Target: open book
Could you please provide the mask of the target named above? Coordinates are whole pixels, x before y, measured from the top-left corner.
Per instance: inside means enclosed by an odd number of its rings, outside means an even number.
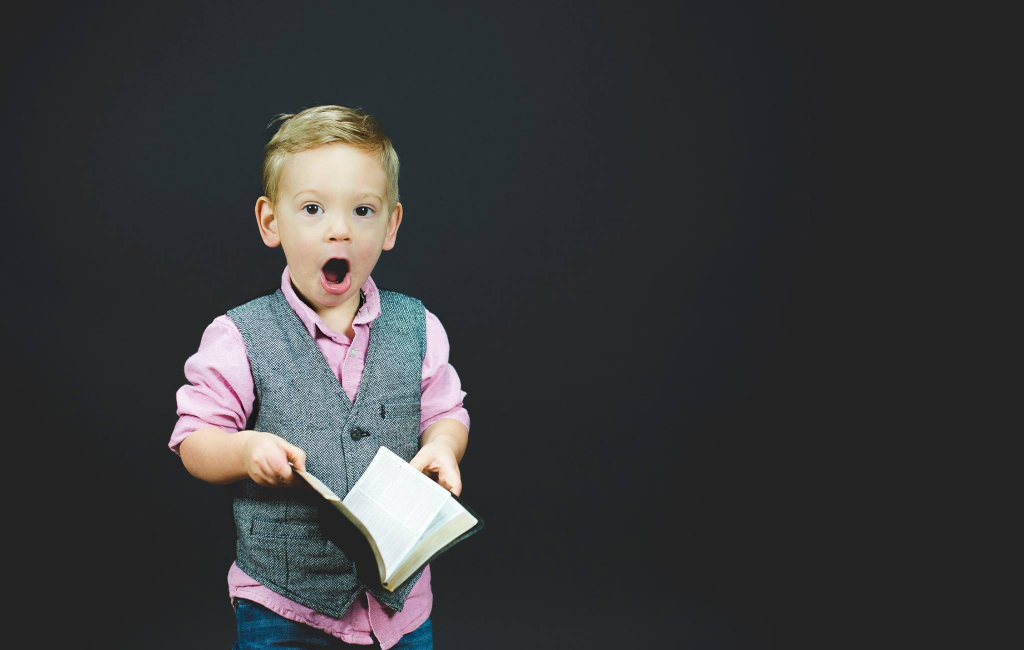
[[[382,446],[365,471],[343,500],[309,472],[296,470],[314,489],[351,521],[368,540],[376,560],[382,586],[392,593],[422,567],[448,548],[482,528],[483,521],[447,490],[413,467],[389,449]]]

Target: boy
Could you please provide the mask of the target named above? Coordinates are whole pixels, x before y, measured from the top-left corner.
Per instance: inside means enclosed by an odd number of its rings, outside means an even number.
[[[457,495],[461,493],[460,461],[467,445],[469,421],[458,375],[448,363],[448,341],[441,323],[416,299],[377,288],[370,276],[382,252],[394,247],[403,209],[398,200],[398,157],[373,116],[339,106],[319,106],[288,116],[265,148],[263,171],[264,192],[254,207],[260,233],[267,247],[282,246],[287,261],[280,288],[228,311],[207,327],[198,352],[184,365],[189,384],[177,392],[179,420],[168,443],[192,475],[215,484],[233,483],[237,557],[228,574],[229,593],[238,621],[237,649],[276,642],[283,647],[344,647],[378,642],[382,648],[432,648],[429,565],[393,594],[361,571],[320,529],[318,497],[288,465],[310,470],[342,498],[384,444]]]

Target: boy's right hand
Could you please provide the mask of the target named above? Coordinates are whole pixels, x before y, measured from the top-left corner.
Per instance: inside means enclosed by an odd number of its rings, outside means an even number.
[[[309,487],[305,480],[293,471],[289,464],[290,460],[298,470],[305,470],[305,452],[277,435],[266,432],[251,431],[240,449],[242,465],[251,479],[259,485],[266,487]]]

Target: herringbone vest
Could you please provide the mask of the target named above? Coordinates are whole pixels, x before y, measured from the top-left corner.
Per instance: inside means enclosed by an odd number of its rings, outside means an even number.
[[[426,347],[425,312],[422,302],[399,293],[379,290],[381,314],[372,321],[365,367],[354,405],[351,401],[316,344],[280,289],[226,312],[242,333],[252,371],[257,402],[246,428],[278,435],[306,451],[306,468],[343,499],[383,444],[407,461],[417,453],[420,418],[421,371]],[[249,478],[233,485],[237,565],[261,584],[297,602],[336,618],[342,617],[365,587],[384,604],[401,612],[407,595],[422,573],[422,569],[394,594],[383,589],[376,578],[377,566],[359,567],[360,582],[354,563],[321,531],[320,516],[341,516],[338,512],[323,514],[330,507],[311,489],[261,487]]]

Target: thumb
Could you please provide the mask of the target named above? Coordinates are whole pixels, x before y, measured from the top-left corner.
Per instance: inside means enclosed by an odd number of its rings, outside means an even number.
[[[460,495],[462,488],[461,478],[459,472],[444,467],[439,471],[438,478],[438,483],[445,487],[456,496]]]
[[[288,468],[287,461],[287,448],[282,444],[275,444],[268,447],[266,451],[266,464],[271,472],[277,475],[282,475],[283,471]]]
[[[306,456],[304,450],[296,446],[289,443],[286,443],[285,451],[289,459],[297,470],[305,471],[305,462]]]

